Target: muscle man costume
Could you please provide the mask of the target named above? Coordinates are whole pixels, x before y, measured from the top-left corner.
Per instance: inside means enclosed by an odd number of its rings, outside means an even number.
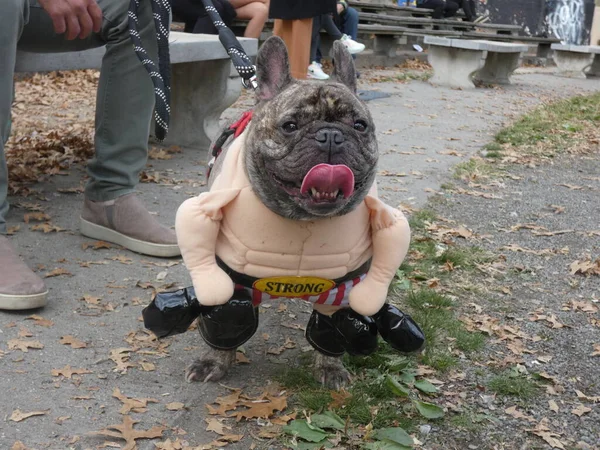
[[[412,319],[393,306],[385,303],[389,286],[408,249],[411,233],[406,219],[400,211],[390,207],[378,199],[375,184],[361,203],[347,215],[313,220],[293,220],[282,217],[268,209],[254,193],[244,167],[245,131],[232,144],[223,158],[221,171],[215,178],[210,190],[184,202],[177,212],[176,227],[179,246],[194,287],[171,293],[160,294],[144,312],[146,326],[160,336],[183,332],[198,315],[200,334],[209,345],[222,350],[233,349],[243,344],[254,334],[258,325],[258,303],[268,299],[300,298],[313,303],[314,310],[307,326],[306,338],[315,349],[329,356],[339,356],[345,352],[366,355],[376,350],[378,333],[398,351],[412,351],[421,347],[425,337]]]

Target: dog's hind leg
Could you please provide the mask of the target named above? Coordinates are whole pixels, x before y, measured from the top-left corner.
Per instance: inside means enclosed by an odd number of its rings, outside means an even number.
[[[236,349],[225,350],[221,350],[213,348],[209,348],[202,356],[187,367],[185,375],[186,381],[191,382],[197,381],[204,382],[221,380],[227,373],[230,368],[234,363],[236,359]]]
[[[343,365],[341,357],[337,357],[327,356],[317,351],[315,352],[314,373],[315,378],[324,386],[329,389],[338,390],[346,386],[351,381],[351,375]]]
[[[250,339],[256,331],[259,321],[258,308],[253,305],[250,295],[245,291],[236,291],[233,297],[226,304],[206,308],[202,311],[198,319],[198,329],[203,339],[210,347],[202,356],[191,364],[186,370],[186,378],[187,382],[198,381],[204,382],[211,381],[217,381],[223,378],[234,363],[236,358],[236,349]]]

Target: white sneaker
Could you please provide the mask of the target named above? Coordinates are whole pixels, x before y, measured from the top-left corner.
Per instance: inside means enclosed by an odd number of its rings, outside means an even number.
[[[340,42],[345,45],[348,50],[349,50],[350,54],[356,54],[361,52],[365,50],[365,45],[357,42],[352,39],[347,35],[343,34],[341,39],[340,37]]]
[[[327,80],[330,78],[322,69],[322,65],[314,61],[309,65],[308,70],[307,77],[309,78],[321,80]]]

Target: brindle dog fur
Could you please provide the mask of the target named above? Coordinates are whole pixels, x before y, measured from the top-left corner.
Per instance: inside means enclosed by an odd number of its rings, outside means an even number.
[[[332,81],[295,80],[291,77],[286,47],[281,39],[272,37],[262,45],[257,58],[257,75],[259,87],[256,103],[246,141],[245,166],[252,188],[262,202],[271,210],[281,216],[296,220],[310,220],[347,214],[363,201],[375,179],[378,156],[378,149],[373,120],[367,107],[356,95],[356,74],[353,60],[345,47],[338,42],[334,42],[333,53],[335,67]],[[342,198],[324,208],[303,200],[301,196],[290,195],[290,191],[299,191],[305,174],[313,167],[321,163],[345,165],[354,173],[354,193],[347,199]],[[186,370],[186,381],[216,381],[222,378],[235,361],[235,350],[224,351],[210,348]],[[339,389],[351,379],[339,358],[326,356],[316,352],[314,369],[316,378],[329,388]],[[337,142],[328,153],[318,146],[319,133],[325,126]],[[212,172],[209,187],[220,170],[221,154]]]

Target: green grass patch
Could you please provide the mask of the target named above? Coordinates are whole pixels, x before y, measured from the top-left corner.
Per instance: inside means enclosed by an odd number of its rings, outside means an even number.
[[[473,181],[485,179],[496,176],[500,173],[499,169],[489,164],[483,158],[473,157],[467,161],[457,164],[454,169],[453,177],[465,181]]]
[[[513,369],[507,370],[493,377],[488,384],[488,388],[495,393],[506,396],[513,396],[525,400],[532,398],[539,389],[539,385],[527,374],[514,368]]]
[[[523,116],[510,126],[503,129],[495,136],[495,144],[509,144],[513,146],[525,146],[534,145],[540,142],[547,142],[557,147],[557,150],[563,149],[576,138],[577,133],[587,126],[596,126],[600,119],[600,92],[587,96],[579,96],[544,105]]]

